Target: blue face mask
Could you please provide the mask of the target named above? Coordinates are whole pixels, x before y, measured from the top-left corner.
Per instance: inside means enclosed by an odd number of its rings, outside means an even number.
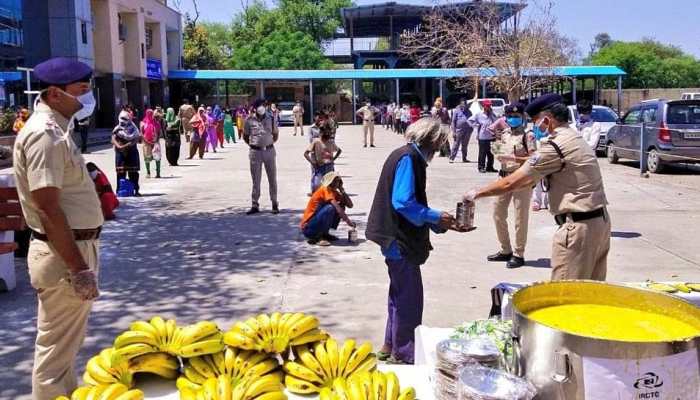
[[[535,139],[538,140],[538,141],[547,136],[547,133],[541,130],[539,126],[540,125],[534,124],[533,129],[533,134],[535,135]]]
[[[521,126],[523,123],[523,119],[520,117],[507,117],[506,119],[506,123],[512,128],[516,128]]]

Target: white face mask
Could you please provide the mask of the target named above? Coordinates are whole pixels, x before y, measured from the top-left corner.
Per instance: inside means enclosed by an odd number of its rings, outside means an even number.
[[[79,121],[89,117],[92,115],[96,106],[96,102],[92,90],[82,95],[75,97],[77,101],[82,104],[82,108],[74,114],[75,119]]]
[[[259,116],[263,116],[265,114],[266,110],[266,109],[263,105],[257,107],[256,111]]]

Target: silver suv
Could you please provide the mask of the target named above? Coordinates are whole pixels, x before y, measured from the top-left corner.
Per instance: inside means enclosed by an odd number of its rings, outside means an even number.
[[[649,171],[656,173],[662,172],[667,165],[673,163],[700,163],[700,100],[671,100],[659,99],[646,101],[632,107],[618,123],[608,131],[607,140],[607,156],[610,163],[617,163],[620,158],[640,160],[640,140],[643,121],[646,128],[645,137],[645,147]]]

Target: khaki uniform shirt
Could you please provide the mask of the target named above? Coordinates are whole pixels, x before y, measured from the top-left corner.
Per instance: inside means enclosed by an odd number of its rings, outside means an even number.
[[[550,212],[555,215],[574,212],[589,212],[606,206],[608,202],[605,195],[602,177],[595,153],[578,134],[578,132],[568,127],[561,127],[556,129],[555,134],[543,140],[540,148],[523,167],[525,173],[536,181],[549,175],[549,186]],[[564,156],[564,168],[562,169],[562,161],[554,148],[548,141],[555,143],[559,146]]]
[[[189,132],[193,131],[193,126],[192,128],[191,120],[195,113],[195,110],[193,106],[188,104],[183,104],[179,110],[178,117],[180,118],[183,129],[185,132]]]
[[[249,136],[249,145],[263,148],[274,144],[274,138],[278,133],[278,128],[276,123],[269,112],[266,114],[262,120],[258,119],[256,115],[253,115],[246,119],[244,127],[244,135]]]
[[[495,156],[504,155],[509,155],[519,157],[528,157],[530,152],[536,150],[537,146],[534,136],[531,131],[525,131],[521,130],[514,132],[509,127],[501,132],[500,138],[494,141],[491,145],[492,151]],[[508,161],[501,164],[501,170],[509,173],[513,172],[521,166],[521,162],[515,161]],[[525,134],[525,139],[522,138]]]
[[[373,122],[374,120],[374,108],[370,106],[363,106],[356,112],[362,115],[363,121],[368,122]]]
[[[53,187],[60,189],[59,206],[64,213],[71,229],[92,229],[101,226],[104,221],[100,203],[92,180],[85,166],[85,162],[78,148],[67,133],[69,121],[41,101],[39,102],[33,114],[18,135],[14,147],[14,158],[13,162],[17,191],[27,225],[32,229],[40,233],[46,233],[40,221],[38,208],[31,196],[31,192],[42,188]]]
[[[295,105],[292,110],[293,114],[297,117],[301,117],[303,114],[303,109],[301,106]]]

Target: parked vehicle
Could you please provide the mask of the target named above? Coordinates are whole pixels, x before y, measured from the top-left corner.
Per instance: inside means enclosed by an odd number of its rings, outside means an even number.
[[[669,163],[700,163],[700,100],[672,100],[658,99],[645,101],[632,107],[618,123],[609,130],[607,137],[607,155],[609,162],[616,163],[621,158],[640,160],[640,145],[642,122],[646,125],[645,139],[649,172],[661,173]]]
[[[700,93],[683,93],[681,97],[681,100],[700,100]]]
[[[608,131],[618,122],[619,117],[611,108],[604,106],[594,105],[591,115],[592,120],[601,124],[601,134],[596,151],[605,154],[607,139],[606,139]],[[578,120],[578,114],[576,106],[569,106],[570,118],[570,126],[576,130],[576,124]]]
[[[281,102],[276,105],[279,110],[279,125],[294,125],[294,116],[292,110],[296,102],[288,102],[284,101],[286,102]]]

